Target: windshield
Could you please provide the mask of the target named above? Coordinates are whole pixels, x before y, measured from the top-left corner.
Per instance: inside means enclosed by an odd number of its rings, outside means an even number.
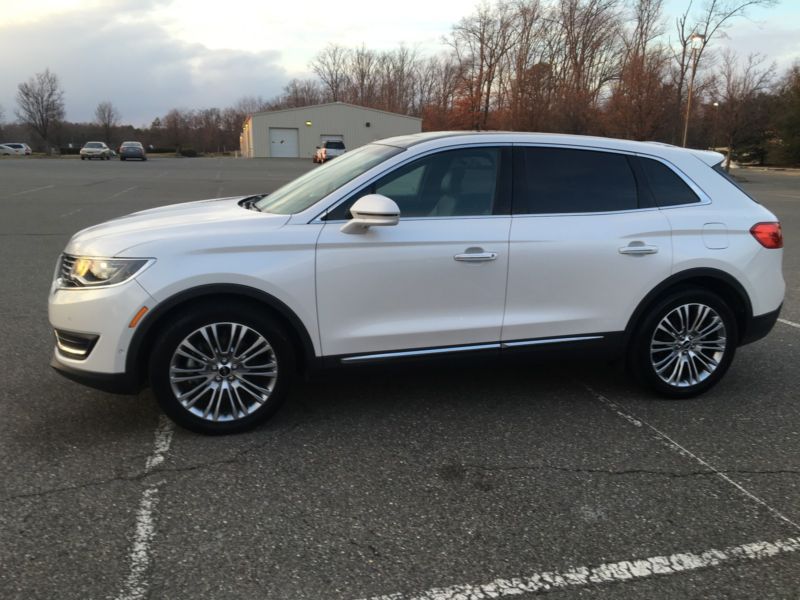
[[[343,155],[332,162],[317,168],[294,180],[270,194],[254,205],[263,212],[278,214],[292,214],[300,212],[310,207],[338,188],[387,159],[403,151],[402,148],[377,144],[370,144]]]
[[[328,149],[345,149],[343,142],[339,141],[327,141],[324,146]]]
[[[97,142],[89,142],[84,146],[87,148],[101,148],[102,146],[102,144]]]

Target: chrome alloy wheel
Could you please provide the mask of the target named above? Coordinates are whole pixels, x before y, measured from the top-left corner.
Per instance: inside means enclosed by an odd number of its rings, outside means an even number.
[[[688,303],[676,307],[666,314],[656,327],[650,343],[650,355],[651,365],[660,379],[671,386],[684,388],[693,386],[703,381],[716,371],[727,349],[726,329],[723,320],[713,308],[701,303]]]
[[[253,413],[269,399],[278,377],[278,366],[275,352],[265,337],[252,328],[238,323],[225,322],[206,325],[189,334],[176,348],[170,360],[169,379],[172,391],[179,403],[192,414],[205,420],[217,422],[241,419]]]

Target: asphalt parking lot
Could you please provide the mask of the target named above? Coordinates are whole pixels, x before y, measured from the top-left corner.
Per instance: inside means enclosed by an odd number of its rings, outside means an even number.
[[[632,385],[619,370],[603,365],[573,364],[434,368],[330,375],[300,384],[278,416],[252,433],[211,439],[175,429],[162,418],[149,391],[133,398],[103,394],[62,379],[48,368],[53,343],[46,316],[47,295],[57,256],[75,230],[136,210],[195,199],[270,191],[311,167],[310,161],[210,159],[154,159],[145,163],[62,160],[0,160],[0,255],[2,259],[0,342],[4,378],[0,401],[0,598],[75,598],[446,599],[547,596],[554,598],[799,598],[800,589],[800,174],[743,170],[746,188],[782,219],[786,240],[785,273],[788,289],[781,320],[768,338],[741,349],[725,380],[704,398],[679,402],[656,400]]]

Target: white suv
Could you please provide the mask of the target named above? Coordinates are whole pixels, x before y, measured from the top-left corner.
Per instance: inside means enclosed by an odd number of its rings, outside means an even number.
[[[164,411],[183,427],[206,433],[227,433],[251,427],[276,411],[297,372],[315,367],[451,355],[508,355],[514,352],[576,350],[623,358],[639,380],[661,395],[680,399],[702,393],[721,380],[739,346],[765,336],[776,322],[784,295],[781,228],[775,216],[744,193],[719,167],[721,155],[657,144],[564,135],[466,132],[421,134],[369,143],[267,195],[201,201],[143,211],[83,230],[71,239],[59,261],[49,300],[49,317],[57,339],[52,366],[68,377],[105,390],[135,392],[148,381]]]

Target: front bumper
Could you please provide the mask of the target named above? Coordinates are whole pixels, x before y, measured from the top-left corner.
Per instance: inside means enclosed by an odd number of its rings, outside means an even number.
[[[95,387],[90,381],[107,381],[126,378],[126,365],[128,349],[136,329],[129,326],[133,318],[142,307],[153,308],[157,303],[135,279],[124,283],[103,288],[85,289],[59,289],[54,285],[49,298],[48,309],[49,321],[53,329],[70,334],[78,341],[82,338],[97,337],[84,357],[64,351],[56,345],[51,364],[70,379],[79,380]]]
[[[142,389],[142,383],[136,376],[126,373],[96,373],[74,368],[61,362],[58,353],[54,352],[50,365],[56,372],[68,379],[98,390],[118,394],[136,394]]]

